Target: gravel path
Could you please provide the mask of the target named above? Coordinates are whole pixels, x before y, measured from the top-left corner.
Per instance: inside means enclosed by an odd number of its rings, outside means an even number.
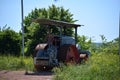
[[[0,72],[0,80],[52,80],[53,74],[52,72],[38,72],[40,73],[36,72],[28,72],[26,75],[25,71],[11,71],[3,70],[1,71]]]

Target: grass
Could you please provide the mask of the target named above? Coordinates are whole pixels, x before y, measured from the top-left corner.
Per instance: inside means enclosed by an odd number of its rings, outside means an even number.
[[[33,64],[33,59],[30,57],[25,57],[23,60],[23,57],[7,56],[0,56],[0,70],[33,70],[34,69]]]
[[[54,80],[120,80],[120,72],[119,63],[120,65],[119,60],[119,56],[114,54],[110,54],[101,53],[97,54],[93,54],[91,55],[89,60],[85,64],[81,64],[65,66],[64,65],[59,68],[54,68],[53,70],[55,74],[54,76]],[[0,56],[0,70],[28,70],[32,71],[34,70],[33,61],[32,57],[25,57],[23,60],[23,57],[7,56]]]
[[[93,54],[90,58],[88,62],[84,64],[75,65],[63,66],[59,68],[54,68],[53,71],[54,71],[56,75],[54,77],[55,80],[120,80],[120,79],[119,75],[120,77],[119,64],[119,59],[118,55],[110,54],[106,54],[102,53],[100,54]]]

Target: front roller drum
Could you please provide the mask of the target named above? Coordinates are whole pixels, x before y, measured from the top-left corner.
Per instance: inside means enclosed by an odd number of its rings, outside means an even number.
[[[47,69],[47,71],[52,69],[53,67],[54,66],[50,66],[47,64],[48,65],[40,64],[39,65],[40,62],[47,61],[48,63],[48,60],[42,59],[38,60],[40,59],[35,59],[39,56],[37,56],[39,51],[41,51],[41,52],[47,48],[49,46],[46,44],[38,44],[35,48],[35,52],[33,53],[34,67],[36,71],[46,71]],[[37,64],[37,62],[38,62],[38,63]]]
[[[38,71],[51,71],[53,68],[53,66],[46,66],[38,65],[34,65],[34,66],[37,72]]]

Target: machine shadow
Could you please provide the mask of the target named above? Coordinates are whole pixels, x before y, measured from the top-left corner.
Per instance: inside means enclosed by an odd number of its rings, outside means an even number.
[[[54,72],[50,71],[40,71],[38,72],[25,72],[25,75],[31,75],[34,76],[32,75],[37,76],[49,76],[54,74]]]

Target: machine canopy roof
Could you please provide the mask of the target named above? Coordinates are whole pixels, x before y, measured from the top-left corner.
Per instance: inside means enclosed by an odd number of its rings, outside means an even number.
[[[84,25],[74,24],[62,21],[55,20],[47,19],[34,19],[33,22],[38,22],[36,23],[47,25],[51,25],[59,27],[72,27],[76,28],[77,27],[83,26]]]

